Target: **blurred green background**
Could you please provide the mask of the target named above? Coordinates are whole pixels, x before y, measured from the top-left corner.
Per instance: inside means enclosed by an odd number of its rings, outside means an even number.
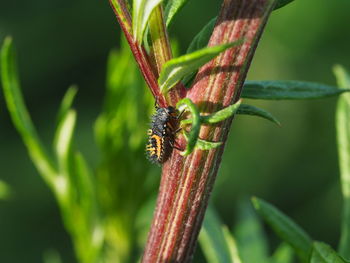
[[[293,218],[315,239],[326,241],[335,246],[338,240],[341,205],[334,122],[335,98],[309,101],[249,101],[270,111],[283,123],[281,128],[261,119],[238,116],[234,121],[213,195],[213,200],[224,222],[230,226],[234,225],[236,205],[241,198],[257,195],[271,202]],[[84,154],[92,166],[97,166],[99,153],[94,141],[92,126],[101,108],[105,87],[105,74],[107,54],[114,47],[119,45],[119,29],[108,1],[58,0],[45,1],[41,0],[25,1],[0,1],[0,42],[7,35],[12,35],[17,49],[19,68],[23,91],[29,110],[42,138],[49,144],[54,130],[53,121],[62,96],[70,84],[77,84],[79,88],[75,106],[78,112],[78,125],[76,135],[76,145]],[[348,13],[350,1],[346,0],[323,1],[317,0],[298,0],[272,14],[255,55],[248,78],[256,80],[271,79],[293,79],[319,82],[334,85],[335,81],[331,69],[334,64],[339,63],[350,69],[350,33]],[[11,199],[0,202],[0,262],[42,262],[43,255],[53,249],[59,252],[64,262],[76,262],[71,241],[63,228],[58,209],[51,193],[37,173],[27,155],[26,150],[11,122],[1,93],[0,98],[0,179],[8,183],[12,189]],[[175,20],[171,30],[171,37],[179,40],[180,50],[184,52],[192,38],[208,20],[217,14],[221,1],[206,1],[192,0]],[[277,239],[271,234],[272,244]]]

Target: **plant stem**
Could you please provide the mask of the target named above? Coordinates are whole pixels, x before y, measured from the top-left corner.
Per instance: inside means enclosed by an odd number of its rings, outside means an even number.
[[[158,99],[158,103],[161,107],[165,107],[167,104],[164,97],[160,92],[158,85],[156,76],[152,64],[150,63],[150,59],[147,53],[143,47],[133,38],[132,31],[132,26],[130,13],[128,9],[127,4],[124,0],[109,0],[111,6],[121,27],[128,42],[130,46],[132,52],[139,67],[145,80],[149,87],[154,97]]]
[[[223,142],[221,147],[208,151],[195,150],[192,154],[187,157],[180,156],[179,151],[174,150],[170,159],[164,164],[156,209],[142,261],[143,263],[166,262],[189,262],[192,257],[210,194],[213,187],[232,120],[232,118],[216,126],[212,125],[201,127],[200,138],[208,141]],[[244,44],[238,47],[232,48],[223,53],[200,69],[192,86],[186,96],[199,106],[201,112],[212,113],[239,100],[242,87],[249,66],[262,31],[275,2],[274,0],[224,0],[214,31],[209,42],[209,46],[235,41],[244,38]],[[183,138],[179,138],[179,144],[184,145]]]

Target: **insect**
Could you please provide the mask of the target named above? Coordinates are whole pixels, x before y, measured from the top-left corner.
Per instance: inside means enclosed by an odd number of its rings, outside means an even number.
[[[174,107],[170,106],[163,108],[156,106],[156,111],[152,118],[151,128],[148,130],[148,134],[149,138],[146,147],[146,153],[149,160],[154,163],[161,164],[165,162],[170,155],[173,148],[179,149],[174,146],[176,133],[180,130],[178,121],[182,114],[178,114],[178,111]]]

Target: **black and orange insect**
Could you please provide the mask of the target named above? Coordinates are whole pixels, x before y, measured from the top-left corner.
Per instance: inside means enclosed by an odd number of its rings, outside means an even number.
[[[178,148],[174,146],[176,133],[181,129],[178,128],[179,124],[179,119],[181,115],[174,107],[170,106],[163,108],[156,106],[156,111],[152,118],[151,128],[148,130],[148,134],[149,138],[146,148],[146,153],[149,160],[154,163],[161,164],[165,162],[170,155],[173,148]]]

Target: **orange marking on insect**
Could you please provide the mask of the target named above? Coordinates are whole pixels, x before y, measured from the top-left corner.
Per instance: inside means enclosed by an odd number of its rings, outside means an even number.
[[[163,138],[162,138],[159,136],[154,134],[154,135],[151,136],[152,139],[153,137],[156,141],[156,148],[157,152],[156,154],[158,159],[162,158],[161,157],[162,150],[162,146]]]

